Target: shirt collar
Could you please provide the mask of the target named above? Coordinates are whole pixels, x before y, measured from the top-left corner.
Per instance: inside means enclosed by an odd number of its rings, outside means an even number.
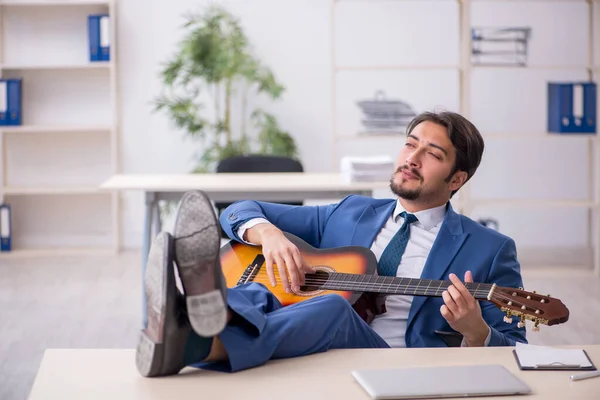
[[[416,223],[420,223],[424,228],[426,230],[430,230],[434,227],[439,224],[444,220],[446,212],[446,204],[440,206],[420,211],[413,213],[418,219]],[[393,214],[394,221],[397,221],[403,211],[405,210],[398,199]]]

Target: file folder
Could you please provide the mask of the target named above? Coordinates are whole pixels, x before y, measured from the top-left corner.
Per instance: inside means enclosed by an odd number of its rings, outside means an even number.
[[[580,134],[595,134],[597,125],[596,118],[596,104],[597,100],[596,89],[596,83],[592,82],[576,82],[554,83],[550,82],[548,85],[548,131],[554,133],[567,134],[571,133]]]
[[[10,205],[6,204],[0,204],[0,252],[7,252],[11,251],[11,210]]]
[[[90,53],[89,56],[91,62],[106,61],[110,61],[110,19],[108,14],[99,14],[97,15],[88,15],[88,22],[89,49]]]
[[[22,79],[0,79],[0,126],[16,126],[22,124]]]

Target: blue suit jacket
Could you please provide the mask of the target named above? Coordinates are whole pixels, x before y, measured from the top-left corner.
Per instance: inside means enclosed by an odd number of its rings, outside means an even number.
[[[240,225],[254,218],[265,218],[282,230],[294,234],[316,248],[329,248],[352,245],[358,245],[370,248],[376,236],[395,208],[396,199],[376,199],[369,197],[352,195],[335,204],[320,206],[294,206],[254,201],[241,201],[233,204],[223,211],[220,217],[221,226],[231,239],[242,242],[236,233]],[[424,267],[421,278],[449,280],[449,273],[453,272],[462,280],[466,271],[471,269],[474,282],[491,283],[507,287],[523,287],[519,263],[516,257],[516,248],[513,240],[466,217],[456,213],[448,202],[446,215]],[[407,323],[406,347],[446,347],[445,343],[434,330],[453,331],[439,312],[444,300],[440,297],[414,296]],[[482,316],[491,328],[490,346],[514,346],[516,341],[527,343],[524,328],[517,328],[518,319],[513,316],[513,322],[508,324],[503,321],[504,314],[491,302],[481,301]]]

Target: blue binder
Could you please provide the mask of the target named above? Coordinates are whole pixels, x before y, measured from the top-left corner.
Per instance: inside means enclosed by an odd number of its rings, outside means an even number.
[[[591,82],[552,83],[551,81],[548,85],[548,131],[552,133],[569,134],[592,134],[596,133],[597,120],[597,106],[596,83]]]
[[[22,124],[22,79],[0,79],[0,126],[17,126]]]
[[[7,252],[11,251],[11,209],[9,204],[0,204],[0,252]]]
[[[88,15],[88,22],[89,49],[90,53],[89,56],[91,62],[106,61],[110,61],[110,35],[109,24],[110,22],[109,15],[105,14],[100,14],[96,15]]]

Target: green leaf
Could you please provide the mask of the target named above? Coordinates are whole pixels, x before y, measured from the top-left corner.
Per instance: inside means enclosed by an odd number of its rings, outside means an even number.
[[[183,27],[184,35],[177,45],[176,51],[163,66],[160,73],[165,91],[153,101],[154,112],[164,112],[177,129],[184,130],[187,136],[199,140],[198,153],[195,157],[194,171],[212,171],[218,161],[230,156],[248,154],[255,148],[262,153],[297,157],[297,149],[293,137],[279,126],[274,116],[261,110],[254,111],[251,116],[258,131],[256,138],[236,131],[239,127],[230,125],[229,115],[224,110],[235,110],[233,106],[246,105],[247,95],[254,91],[275,100],[281,97],[285,89],[268,67],[262,64],[256,56],[239,20],[221,5],[213,4],[198,12],[185,13]],[[200,100],[202,93],[211,94],[216,97],[208,101],[214,114],[205,115],[208,110]],[[231,88],[220,93],[224,98],[218,98],[214,88]],[[233,89],[239,84],[244,89],[237,92]],[[215,104],[225,101],[225,107]],[[239,126],[246,126],[245,119]]]

